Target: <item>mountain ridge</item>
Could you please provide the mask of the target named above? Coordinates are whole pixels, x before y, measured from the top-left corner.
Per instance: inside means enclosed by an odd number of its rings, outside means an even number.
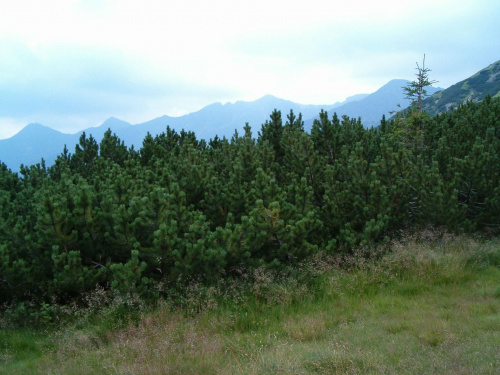
[[[11,138],[0,140],[0,161],[5,163],[12,171],[18,171],[19,164],[32,165],[38,163],[43,158],[49,167],[61,153],[66,145],[69,151],[72,152],[82,133],[91,134],[99,144],[108,128],[129,146],[140,149],[145,136],[149,133],[155,136],[165,131],[167,126],[177,131],[184,130],[194,132],[198,139],[210,139],[216,136],[221,137],[231,138],[237,130],[242,135],[244,124],[249,123],[255,136],[274,109],[281,110],[284,122],[288,113],[292,110],[297,114],[301,113],[305,123],[305,130],[309,131],[314,120],[322,109],[329,112],[340,111],[339,115],[347,115],[351,117],[357,117],[362,112],[362,117],[373,118],[367,126],[377,125],[385,111],[392,110],[401,99],[402,92],[400,83],[408,81],[402,80],[392,80],[373,94],[358,94],[348,97],[344,102],[324,105],[310,105],[297,103],[268,94],[253,101],[237,101],[233,103],[212,103],[195,112],[177,117],[165,115],[134,125],[115,117],[108,118],[101,125],[85,129],[73,134],[65,134],[40,124],[42,133],[38,134],[36,143],[22,136],[25,128]],[[382,111],[371,103],[374,102],[373,95],[377,96],[382,88],[388,85],[392,86],[392,92],[397,93],[396,97],[389,100],[389,110],[384,107]],[[368,103],[377,113],[369,115],[362,111],[363,102]]]
[[[488,95],[495,97],[500,97],[500,60],[499,60],[482,69],[473,75],[445,89],[433,94],[422,102],[422,109],[431,115],[433,115],[451,110],[459,105],[467,102],[468,100],[478,102]]]
[[[409,100],[404,97],[403,87],[407,85],[410,81],[402,79],[392,79],[373,93],[368,95],[361,100],[348,102],[333,108],[339,117],[344,115],[353,118],[361,117],[362,123],[365,127],[375,127],[379,125],[383,115],[389,117],[391,112],[395,110],[400,106],[404,108],[410,104]],[[309,131],[314,121],[318,117],[316,116],[305,121],[305,129]],[[433,93],[443,89],[431,87],[428,89]]]
[[[101,125],[85,129],[74,134],[65,134],[38,123],[36,142],[23,135],[31,129],[27,126],[11,138],[0,140],[0,162],[5,163],[12,171],[18,171],[19,164],[30,165],[38,163],[43,158],[50,166],[61,153],[66,145],[69,151],[73,150],[83,132],[94,137],[99,144],[108,128],[129,146],[139,149],[145,136],[149,133],[154,136],[164,132],[167,126],[177,131],[184,130],[194,132],[198,139],[208,140],[216,136],[230,138],[234,135],[235,131],[242,135],[244,124],[249,123],[255,136],[274,109],[280,110],[284,121],[286,121],[286,116],[292,109],[297,116],[301,112],[305,125],[305,130],[309,131],[322,109],[332,115],[335,111],[339,116],[360,117],[365,127],[378,126],[382,117],[395,109],[400,104],[410,103],[404,98],[402,87],[410,81],[399,79],[393,79],[371,94],[358,94],[348,97],[344,102],[324,105],[310,105],[297,103],[268,94],[254,101],[240,101],[224,103],[212,103],[195,112],[176,117],[165,115],[134,125],[126,121],[113,117],[106,119]]]

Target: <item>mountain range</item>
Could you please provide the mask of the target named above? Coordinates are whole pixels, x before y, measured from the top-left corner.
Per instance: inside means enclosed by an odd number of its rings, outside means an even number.
[[[230,138],[236,131],[241,134],[245,123],[249,123],[255,136],[274,109],[280,110],[284,121],[291,109],[296,114],[301,113],[304,120],[306,131],[310,131],[313,123],[321,110],[329,111],[329,117],[335,112],[340,116],[344,115],[356,118],[360,117],[364,127],[377,126],[384,114],[387,118],[391,111],[406,107],[411,103],[405,98],[402,88],[410,82],[395,78],[371,94],[360,94],[347,98],[344,102],[327,105],[303,105],[268,95],[251,102],[239,101],[232,103],[215,103],[207,106],[198,111],[179,117],[164,116],[139,124],[134,125],[113,117],[109,118],[100,126],[83,130],[75,134],[64,134],[39,124],[29,124],[13,137],[0,141],[0,162],[4,163],[13,171],[18,171],[21,164],[28,165],[39,163],[42,158],[46,161],[46,165],[51,165],[57,156],[62,152],[65,145],[72,153],[82,133],[91,134],[98,143],[109,128],[128,146],[140,149],[143,140],[148,132],[154,136],[165,131],[167,126],[177,131],[184,130],[194,132],[198,139],[210,139],[216,136]],[[424,109],[432,114],[448,110],[467,100],[480,100],[488,94],[500,96],[500,60],[465,80],[445,89],[429,87],[427,91],[431,96],[424,101]]]

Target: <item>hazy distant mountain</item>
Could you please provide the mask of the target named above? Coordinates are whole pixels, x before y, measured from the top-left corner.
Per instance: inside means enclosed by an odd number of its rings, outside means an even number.
[[[340,106],[347,103],[355,101],[358,101],[363,99],[370,95],[371,94],[357,94],[352,96],[345,98],[347,99],[343,102],[342,103],[338,102],[335,106]]]
[[[484,99],[488,94],[494,97],[500,97],[500,61],[497,61],[470,77],[453,85],[446,89],[436,93],[423,101],[423,109],[432,115],[439,113],[448,111],[457,106],[464,103],[469,100],[476,102]]]
[[[366,127],[378,126],[383,115],[390,118],[390,112],[399,109],[398,105],[404,108],[410,105],[410,101],[406,99],[402,88],[410,82],[402,79],[394,79],[389,82],[373,93],[365,96],[360,100],[345,103],[339,106],[335,107],[331,114],[329,111],[329,118],[335,111],[339,117],[345,115],[354,118],[361,117],[362,124]],[[311,128],[314,118],[306,121],[305,127],[307,131]],[[431,94],[440,90],[440,88],[429,87],[427,91]]]
[[[292,109],[296,115],[302,113],[303,118],[306,119],[318,114],[321,109],[330,109],[340,105],[341,103],[330,105],[307,105],[299,104],[269,95],[251,102],[239,101],[232,103],[216,103],[209,105],[194,113],[178,117],[163,116],[144,123],[127,128],[117,133],[129,145],[133,144],[136,148],[141,146],[143,138],[148,132],[154,135],[164,131],[167,125],[178,131],[182,129],[195,132],[197,138],[208,140],[216,136],[221,137],[231,138],[236,130],[241,134],[245,123],[249,123],[255,136],[260,130],[263,123],[267,120],[274,109],[280,110],[284,121],[286,121],[286,116]]]
[[[43,157],[50,165],[62,151],[65,144],[74,144],[75,135],[64,134],[40,124],[32,123],[23,128],[19,133],[8,139],[0,140],[0,161],[4,162],[11,170],[18,171],[21,164],[28,165],[39,163]]]
[[[127,145],[140,149],[143,140],[148,132],[154,136],[163,132],[169,126],[177,131],[183,130],[195,132],[197,138],[208,140],[216,136],[230,138],[236,129],[240,135],[246,122],[250,124],[254,137],[259,132],[263,123],[267,120],[274,109],[281,110],[284,123],[291,108],[297,116],[300,112],[306,123],[306,130],[309,130],[314,118],[323,109],[333,115],[334,110],[340,116],[345,114],[351,117],[361,116],[365,126],[377,125],[383,115],[397,108],[398,103],[405,104],[401,88],[408,82],[403,80],[393,80],[372,94],[360,94],[349,97],[345,102],[326,105],[303,105],[269,95],[252,102],[239,101],[225,104],[215,103],[207,106],[196,112],[178,117],[163,116],[140,124],[134,125],[112,117],[105,121],[102,125],[84,130],[87,135],[91,134],[99,143],[108,127]],[[20,164],[30,165],[39,163],[42,157],[50,166],[66,145],[71,154],[83,131],[73,134],[64,134],[41,125],[30,124],[16,135],[6,140],[0,140],[0,161],[4,162],[12,171],[18,171]]]
[[[70,153],[74,152],[75,145],[77,144],[82,133],[91,134],[99,143],[108,128],[110,128],[117,133],[121,130],[132,125],[124,121],[112,117],[104,122],[101,126],[87,129],[74,134],[65,134],[40,124],[32,123],[28,125],[15,135],[8,139],[0,140],[0,161],[4,163],[13,171],[18,171],[21,164],[29,166],[41,162],[42,157],[45,161],[47,166],[52,165],[58,155],[62,153],[65,145],[67,146]]]
[[[114,117],[109,117],[104,123],[99,126],[86,129],[77,133],[76,134],[79,140],[80,135],[85,131],[87,135],[91,133],[94,138],[101,140],[105,133],[108,129],[112,129],[113,132],[117,133],[132,126],[131,124],[125,121],[118,119]]]

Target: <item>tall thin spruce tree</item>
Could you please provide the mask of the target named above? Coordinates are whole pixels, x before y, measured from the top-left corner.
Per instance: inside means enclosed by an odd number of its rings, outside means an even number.
[[[439,81],[429,79],[429,75],[430,69],[425,67],[425,53],[421,68],[418,63],[416,63],[417,67],[417,79],[409,83],[407,86],[403,87],[404,92],[406,95],[406,99],[412,100],[412,107],[414,107],[417,113],[420,113],[422,109],[422,104],[423,100],[428,96],[426,88]]]

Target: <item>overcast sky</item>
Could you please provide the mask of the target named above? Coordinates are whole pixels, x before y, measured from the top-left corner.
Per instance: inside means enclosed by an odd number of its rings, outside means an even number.
[[[100,124],[111,115],[135,124],[167,114],[176,116],[195,111],[214,102],[233,102],[237,100],[255,100],[267,93],[303,104],[331,104],[358,93],[372,93],[393,78],[414,79],[416,63],[426,54],[426,66],[432,69],[431,78],[439,81],[438,86],[446,88],[500,59],[500,1],[496,0],[341,1],[207,0],[158,1],[150,0],[0,0],[0,139],[11,137],[29,122],[37,122],[68,133]]]

